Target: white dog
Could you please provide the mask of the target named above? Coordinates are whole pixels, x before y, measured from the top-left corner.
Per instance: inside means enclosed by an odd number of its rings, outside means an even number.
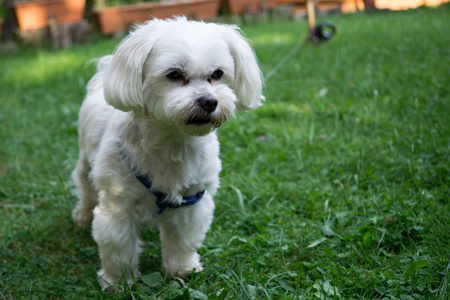
[[[160,230],[163,266],[168,275],[174,276],[202,270],[198,252],[212,221],[214,208],[213,197],[219,185],[219,174],[221,167],[218,142],[215,129],[234,116],[236,111],[244,111],[256,108],[262,104],[262,77],[254,52],[235,26],[189,21],[182,17],[171,20],[151,20],[137,27],[117,48],[114,55],[101,58],[98,62],[97,72],[88,85],[88,91],[79,115],[79,159],[73,175],[79,199],[72,216],[78,225],[85,226],[93,220],[93,236],[99,247],[102,268],[98,273],[102,289],[117,282],[123,274],[129,281],[132,275],[139,276],[138,265],[141,244],[139,230],[141,226],[158,226]]]

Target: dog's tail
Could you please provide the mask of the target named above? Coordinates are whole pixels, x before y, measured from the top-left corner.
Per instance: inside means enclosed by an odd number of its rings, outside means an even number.
[[[113,56],[111,55],[107,55],[96,59],[97,67],[97,71],[100,72],[104,71],[109,65],[111,61]]]
[[[111,55],[106,55],[106,56],[95,58],[90,60],[86,63],[86,67],[91,66],[89,65],[95,64],[97,68],[97,72],[101,72],[105,70],[109,65],[111,61],[113,56]]]
[[[101,57],[92,60],[88,62],[91,63],[96,63],[97,71],[97,72],[92,78],[89,82],[87,87],[88,93],[93,93],[103,89],[103,74],[104,72],[108,67],[111,61],[113,56],[111,55]]]

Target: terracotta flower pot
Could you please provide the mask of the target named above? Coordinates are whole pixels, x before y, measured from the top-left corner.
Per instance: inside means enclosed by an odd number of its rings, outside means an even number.
[[[126,5],[101,9],[93,11],[93,19],[100,28],[102,33],[107,35],[122,31],[128,28],[133,24],[143,22],[153,18],[170,18],[176,15],[184,15],[192,19],[205,20],[211,20],[216,18],[219,10],[220,0],[185,0],[181,1],[154,2],[131,5]]]
[[[39,29],[48,26],[50,19],[58,23],[68,23],[81,21],[83,18],[85,8],[86,0],[40,0],[38,1],[34,1],[18,2],[14,4],[14,7],[20,30],[24,30]]]

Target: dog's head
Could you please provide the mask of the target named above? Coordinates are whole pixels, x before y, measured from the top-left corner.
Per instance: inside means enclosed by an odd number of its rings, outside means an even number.
[[[184,16],[171,20],[151,20],[139,26],[119,45],[105,74],[104,90],[106,101],[111,105],[123,111],[132,111],[139,116],[151,114],[160,121],[178,126],[183,132],[193,135],[203,135],[207,134],[235,115],[235,111],[242,111],[258,108],[264,98],[261,93],[263,81],[254,52],[235,26],[189,21]]]

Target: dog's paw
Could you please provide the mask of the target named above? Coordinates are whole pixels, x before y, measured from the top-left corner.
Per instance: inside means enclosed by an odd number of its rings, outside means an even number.
[[[163,265],[167,275],[172,276],[170,277],[182,276],[190,274],[193,272],[197,273],[203,271],[203,268],[199,260],[200,256],[196,253],[191,256],[189,260],[183,261],[172,259],[168,259],[163,262]]]
[[[118,292],[122,292],[123,288],[123,285],[118,283],[123,283],[123,281],[120,281],[118,277],[114,276],[111,276],[107,275],[103,269],[102,269],[97,272],[99,285],[102,290],[107,290],[105,289],[110,288],[113,290]],[[131,286],[135,281],[135,279],[141,276],[140,272],[137,270],[134,271],[134,275],[133,277],[129,277],[127,280],[128,285]]]
[[[118,278],[114,278],[105,274],[104,270],[102,269],[97,272],[98,277],[98,281],[101,288],[103,290],[107,289],[109,287],[114,287],[115,283],[119,282],[118,281]]]
[[[93,211],[91,210],[84,210],[78,207],[76,207],[72,212],[72,217],[76,224],[81,227],[85,227],[91,224],[91,223],[93,219]]]

